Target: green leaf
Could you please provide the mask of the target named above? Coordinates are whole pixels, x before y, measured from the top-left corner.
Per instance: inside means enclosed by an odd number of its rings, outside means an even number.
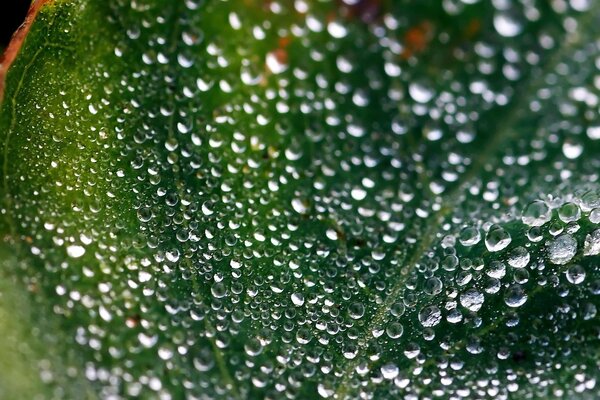
[[[599,373],[600,215],[598,93],[600,89],[600,12],[593,1],[402,1],[106,0],[58,0],[43,4],[7,74],[0,116],[0,136],[3,144],[2,271],[0,322],[13,312],[18,318],[2,324],[1,333],[24,345],[0,346],[0,358],[17,360],[15,371],[0,370],[0,385],[7,381],[8,393],[39,393],[48,398],[98,397],[275,399],[290,398],[597,398]]]

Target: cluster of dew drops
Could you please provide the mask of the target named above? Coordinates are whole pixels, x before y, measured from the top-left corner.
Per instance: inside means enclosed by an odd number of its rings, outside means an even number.
[[[372,398],[375,389],[416,396],[428,384],[441,396],[495,396],[528,389],[512,372],[476,381],[466,371],[481,374],[476,362],[457,359],[426,369],[426,364],[453,351],[440,332],[468,322],[476,328],[494,325],[486,307],[496,297],[502,298],[501,316],[530,303],[532,275],[545,284],[541,258],[554,267],[549,269],[575,286],[591,280],[587,270],[574,259],[600,254],[600,232],[588,226],[600,223],[600,201],[593,190],[574,197],[537,197],[549,187],[551,193],[583,159],[585,142],[600,139],[599,127],[577,125],[573,103],[589,114],[597,108],[596,86],[567,82],[566,103],[552,112],[572,130],[567,135],[559,123],[526,133],[478,161],[492,127],[495,110],[519,101],[515,88],[528,79],[527,71],[539,69],[562,39],[559,33],[578,31],[577,18],[593,6],[583,0],[549,2],[494,0],[483,20],[473,22],[473,36],[458,44],[452,35],[470,35],[408,13],[410,19],[374,0],[263,2],[258,5],[232,1],[209,2],[190,0],[158,10],[140,1],[110,3],[115,11],[107,23],[128,25],[112,50],[108,72],[93,74],[105,96],[90,95],[88,109],[70,111],[114,128],[91,129],[95,139],[112,149],[97,161],[115,175],[107,185],[106,208],[95,218],[81,220],[82,206],[61,217],[71,222],[63,227],[47,220],[42,231],[54,236],[51,245],[34,243],[33,253],[51,264],[67,254],[59,269],[83,276],[51,280],[59,297],[53,311],[78,321],[74,340],[92,354],[83,375],[102,387],[105,397],[156,395],[167,400],[185,394],[190,398],[296,398],[350,396]],[[546,109],[562,75],[589,64],[598,48],[585,49],[558,66],[557,75],[535,88],[541,96],[523,104],[536,116]],[[443,0],[433,6],[436,13],[469,23],[468,11],[485,0]],[[466,343],[469,354],[493,353],[494,362],[508,359],[508,349],[485,349],[476,341]],[[575,391],[594,389],[595,380],[584,372],[576,377]],[[544,26],[545,12],[553,15],[560,27]],[[110,108],[116,101],[127,103],[116,116]],[[586,319],[595,318],[594,304],[587,307]],[[594,282],[591,291],[600,295],[600,283]],[[524,178],[520,171],[526,167],[533,172]],[[428,73],[426,62],[438,63]],[[506,325],[517,325],[512,315]]]

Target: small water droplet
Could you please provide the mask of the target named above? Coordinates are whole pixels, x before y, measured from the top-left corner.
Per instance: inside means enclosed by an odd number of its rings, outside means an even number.
[[[292,303],[296,306],[299,307],[303,305],[305,300],[303,295],[299,293],[293,293],[291,296]]]
[[[392,363],[390,363],[383,365],[380,369],[382,376],[386,379],[391,380],[397,377],[399,373],[399,369],[396,365]]]
[[[521,33],[523,28],[522,24],[517,21],[513,16],[508,13],[504,12],[499,12],[494,15],[493,22],[494,27],[498,33],[502,36],[507,37],[514,37]]]
[[[409,93],[412,99],[419,103],[426,103],[430,101],[433,97],[435,93],[432,89],[419,82],[414,82],[409,85]]]
[[[566,276],[568,281],[573,284],[578,284],[582,283],[585,279],[586,275],[586,273],[584,269],[581,265],[572,265],[566,272]]]

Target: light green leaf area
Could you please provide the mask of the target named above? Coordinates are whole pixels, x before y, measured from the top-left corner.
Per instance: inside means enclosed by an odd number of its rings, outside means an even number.
[[[594,1],[446,1],[58,0],[43,6],[8,74],[0,116],[2,152],[2,281],[0,285],[0,334],[11,339],[0,346],[0,393],[39,393],[41,398],[280,399],[593,398],[600,396],[600,323],[597,311],[600,301],[600,122],[599,118],[600,10]]]

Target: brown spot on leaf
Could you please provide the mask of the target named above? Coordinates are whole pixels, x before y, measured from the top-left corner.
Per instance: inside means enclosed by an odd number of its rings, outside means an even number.
[[[465,36],[469,39],[473,38],[474,37],[480,32],[481,28],[481,22],[478,20],[474,19],[469,22],[469,23],[466,28],[465,32]]]
[[[426,50],[427,47],[434,35],[434,29],[433,24],[428,21],[424,21],[414,26],[405,33],[403,38],[404,50],[402,54],[402,59],[407,59]]]

